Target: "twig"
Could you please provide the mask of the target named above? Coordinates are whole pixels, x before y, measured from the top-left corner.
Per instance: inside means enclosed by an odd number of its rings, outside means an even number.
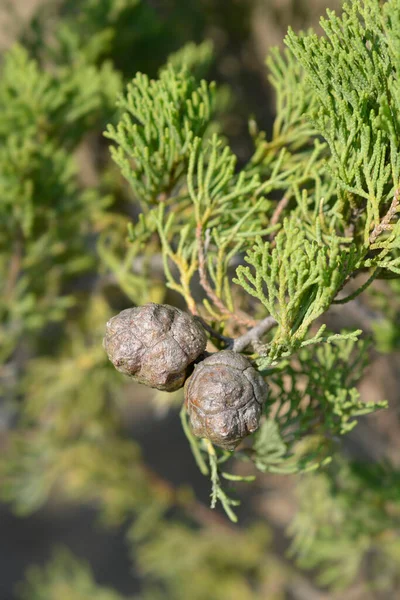
[[[272,317],[268,316],[256,325],[241,336],[235,339],[231,345],[231,349],[236,352],[240,352],[242,351],[253,342],[258,340],[275,326],[277,325],[277,321]]]
[[[200,322],[204,329],[205,329],[209,332],[211,336],[223,342],[228,345],[230,344],[234,341],[232,337],[225,336],[221,334],[212,328],[200,315],[197,314],[193,317]]]
[[[270,226],[272,226],[278,224],[281,214],[286,207],[291,197],[284,195],[278,203],[274,211],[270,221]],[[277,232],[275,231],[271,233],[269,237],[270,241],[274,241],[273,240]]]
[[[189,442],[194,457],[197,465],[199,469],[203,475],[208,475],[209,471],[207,466],[202,456],[196,443],[195,444],[195,439],[188,424],[187,417],[186,409],[184,404],[180,412],[180,417],[183,430]]]
[[[234,320],[240,324],[252,327],[258,323],[255,320],[235,314],[227,308],[212,288],[207,277],[205,255],[202,238],[202,227],[201,223],[198,223],[196,229],[196,236],[198,248],[200,284],[210,299],[212,301],[222,314]]]
[[[381,233],[386,230],[391,229],[390,221],[394,218],[395,214],[396,214],[399,203],[400,191],[400,187],[398,187],[395,192],[391,205],[387,213],[383,218],[380,223],[375,226],[369,238],[369,243],[373,244]]]
[[[355,234],[357,221],[358,219],[362,214],[365,209],[364,205],[363,207],[352,207],[349,222],[349,224],[345,230],[345,236],[349,238],[353,238]]]
[[[390,222],[396,214],[399,205],[400,193],[400,187],[398,187],[395,192],[391,205],[388,210],[388,211],[379,224],[375,226],[369,237],[369,244],[372,245],[383,231],[393,228]],[[332,300],[334,304],[343,304],[351,300],[356,297],[366,289],[375,279],[379,275],[380,269],[376,269],[365,284],[355,292],[346,298],[336,300]],[[349,281],[351,279],[357,276],[362,270],[358,269],[349,275],[343,282],[338,292],[339,293]],[[354,233],[353,229],[352,233]]]
[[[223,303],[211,287],[207,278],[205,260],[205,254],[202,239],[202,226],[199,222],[196,229],[196,235],[198,247],[200,283],[209,297],[222,313],[234,319],[239,323],[252,327],[247,332],[235,339],[224,336],[215,331],[199,316],[195,317],[200,320],[205,328],[216,338],[227,343],[227,347],[236,352],[241,352],[254,341],[257,340],[278,324],[276,320],[270,316],[259,322],[252,319],[244,318],[231,312]],[[280,202],[281,208],[276,218],[277,219],[287,203],[289,199],[284,197]],[[205,241],[208,247],[209,240]]]
[[[356,291],[345,297],[333,300],[331,304],[344,304],[353,300],[359,295],[363,292],[371,285],[378,275],[381,269],[378,267],[373,272],[366,282],[359,288]]]
[[[10,299],[12,294],[20,272],[21,263],[22,259],[22,246],[21,239],[17,237],[14,245],[14,249],[9,265],[8,273],[5,284],[4,292],[5,298]]]
[[[207,323],[202,317],[195,315],[195,317],[210,334],[217,339],[224,342],[227,348],[237,352],[241,352],[253,342],[258,340],[275,326],[277,325],[277,321],[272,317],[270,316],[259,322],[245,333],[237,338],[232,338],[221,334],[216,331],[210,326]]]

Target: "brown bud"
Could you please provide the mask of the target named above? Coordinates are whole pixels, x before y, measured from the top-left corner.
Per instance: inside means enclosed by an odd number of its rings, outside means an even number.
[[[229,350],[224,350],[211,355],[195,366],[193,373],[185,385],[185,400],[190,422],[193,432],[196,436],[206,438],[215,444],[229,450],[233,450],[247,435],[257,430],[263,406],[268,397],[268,385],[245,356]]]
[[[132,377],[138,382],[164,391],[174,391],[183,386],[187,375],[187,369],[199,356],[205,349],[207,341],[206,333],[200,324],[190,315],[172,306],[150,303],[143,306],[124,310],[109,320],[106,326],[106,334],[103,344],[109,358],[117,370]]]

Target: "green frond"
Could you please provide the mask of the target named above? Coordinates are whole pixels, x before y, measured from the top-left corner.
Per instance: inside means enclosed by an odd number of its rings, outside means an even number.
[[[148,206],[159,202],[164,193],[167,198],[183,175],[188,164],[191,144],[196,136],[203,137],[213,115],[214,85],[203,81],[199,83],[184,67],[178,70],[169,66],[160,72],[159,80],[150,80],[147,75],[138,73],[127,89],[127,95],[119,98],[119,106],[123,115],[117,127],[109,125],[105,136],[116,142],[117,146],[111,148],[112,156],[131,185],[136,197]]]
[[[239,266],[236,272],[237,276],[234,281],[262,303],[269,314],[277,320],[279,327],[269,350],[269,356],[271,360],[299,347],[304,340],[310,326],[315,320],[327,310],[340,289],[357,264],[358,258],[355,249],[341,249],[340,240],[333,238],[329,246],[308,239],[299,219],[294,216],[284,221],[283,228],[276,237],[274,247],[259,236],[253,249],[247,251],[246,262],[251,266]]]
[[[359,341],[342,333],[342,340],[339,335],[333,336],[329,343],[305,346],[299,350],[294,361],[284,361],[279,368],[273,369],[268,378],[271,388],[267,409],[267,418],[255,435],[250,457],[261,471],[288,473],[309,471],[328,463],[336,451],[336,437],[348,433],[356,426],[358,417],[386,407],[387,402],[363,403],[356,386],[362,375],[368,360],[368,342]]]

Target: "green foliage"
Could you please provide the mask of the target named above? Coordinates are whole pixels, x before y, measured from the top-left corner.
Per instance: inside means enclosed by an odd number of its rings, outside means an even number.
[[[269,72],[269,80],[274,89],[276,97],[276,116],[273,126],[272,138],[269,142],[263,132],[256,137],[257,150],[252,158],[253,163],[268,162],[279,149],[283,148],[292,152],[295,161],[301,149],[305,151],[310,148],[315,131],[304,116],[315,105],[315,96],[312,89],[308,84],[304,70],[294,56],[289,51],[282,52],[277,48],[272,48],[266,62]],[[297,94],[292,94],[295,88]]]
[[[399,581],[400,541],[394,530],[398,527],[400,512],[398,493],[399,473],[388,464],[374,465],[341,462],[332,464],[329,472],[305,477],[300,481],[298,488],[299,510],[290,527],[290,534],[294,537],[291,550],[303,568],[317,568],[319,573],[318,577],[321,584],[344,590],[362,571],[375,591],[398,589]]]
[[[141,548],[139,556],[139,569],[153,583],[149,585],[148,599],[166,598],[173,600],[182,600],[189,597],[198,600],[209,598],[222,600],[226,598],[256,600],[267,597],[276,600],[282,597],[273,588],[270,578],[271,570],[275,571],[275,577],[279,576],[276,570],[278,566],[273,561],[265,568],[266,545],[269,540],[268,532],[261,526],[258,531],[251,529],[243,535],[238,536],[237,532],[232,532],[222,527],[218,528],[217,536],[211,527],[202,531],[190,531],[177,523],[169,523]],[[179,556],[182,548],[191,548],[194,542],[194,553],[186,553],[172,564],[168,557]]]
[[[90,128],[101,127],[104,120],[110,117],[114,111],[115,97],[119,90],[121,83],[120,78],[109,63],[104,63],[98,67],[82,60],[78,65],[59,65],[55,72],[51,73],[42,69],[37,61],[30,59],[28,53],[23,47],[16,45],[7,55],[3,66],[0,99],[2,110],[0,125],[0,133],[4,136],[9,133],[11,127],[17,135],[25,134],[37,141],[45,142],[49,138],[53,138],[68,148],[74,147]]]
[[[195,136],[203,134],[211,118],[213,99],[213,86],[203,81],[200,84],[184,69],[176,73],[172,67],[161,71],[159,81],[151,80],[145,75],[138,73],[131,84],[129,84],[126,98],[120,97],[119,105],[124,112],[117,129],[109,125],[106,136],[118,142],[118,150],[112,149],[112,156],[131,185],[137,198],[150,205],[158,202],[162,194],[168,195],[174,187],[187,166],[190,144]]]
[[[81,0],[78,12],[75,0],[59,0],[41,3],[33,16],[30,26],[22,30],[21,37],[24,44],[42,64],[49,63],[76,65],[83,61],[95,64],[107,58],[111,59],[114,67],[126,77],[131,77],[135,70],[146,67],[152,69],[157,68],[171,48],[171,37],[167,29],[149,4],[140,0]]]
[[[363,402],[356,387],[368,362],[368,342],[343,334],[327,337],[329,343],[308,345],[299,350],[295,360],[282,362],[278,367],[269,371],[270,394],[265,419],[254,436],[252,447],[237,451],[236,455],[239,460],[251,461],[259,471],[285,474],[310,472],[330,463],[338,448],[338,438],[352,430],[357,424],[357,417],[371,413],[387,406],[386,402]],[[207,459],[210,463],[210,475],[212,483],[212,505],[220,501],[231,520],[236,521],[232,508],[240,503],[226,495],[222,485],[223,478],[239,482],[253,481],[254,477],[230,475],[224,471],[224,465],[232,453],[216,451],[209,442],[199,443],[186,431],[195,457],[203,474],[208,474]]]
[[[175,70],[179,70],[181,68],[185,68],[198,79],[206,75],[214,59],[214,50],[213,45],[210,40],[205,40],[202,44],[197,44],[190,42],[168,57],[168,64],[172,66]]]
[[[270,360],[292,352],[303,342],[312,323],[327,310],[357,263],[357,254],[353,251],[341,251],[339,239],[335,239],[330,246],[307,240],[306,232],[302,231],[300,219],[293,218],[283,222],[283,228],[276,237],[272,251],[270,243],[264,242],[260,236],[255,245],[248,253],[246,260],[253,268],[241,266],[237,269],[237,283],[241,284],[247,292],[260,300],[270,315],[278,321],[279,329],[273,340],[269,353]]]
[[[122,600],[126,598],[107,588],[98,586],[94,580],[89,566],[71,555],[67,550],[59,549],[45,568],[32,567],[27,571],[26,582],[18,586],[18,599],[23,600],[69,600],[72,596],[78,600]]]
[[[309,110],[309,116],[317,133],[321,134],[328,143],[331,155],[327,171],[339,188],[336,210],[353,225],[355,238],[372,250],[381,250],[367,259],[366,266],[380,265],[397,273],[397,224],[390,224],[397,211],[400,161],[397,147],[398,115],[399,111],[398,96],[399,75],[397,71],[398,61],[398,25],[393,17],[398,9],[395,2],[386,2],[383,9],[376,0],[365,2],[356,1],[343,6],[343,17],[338,17],[328,10],[328,18],[320,20],[327,37],[320,37],[314,34],[296,36],[290,29],[286,40],[289,47],[305,69],[309,83],[315,91],[317,101],[315,106]]]
[[[252,600],[261,600],[266,592],[271,600],[279,600],[283,597],[275,591],[271,574],[274,570],[274,580],[284,575],[279,575],[279,567],[271,558],[267,571],[264,565],[265,553],[269,538],[267,530],[261,526],[257,531],[250,528],[247,534],[242,535],[220,527],[217,538],[211,527],[202,531],[194,530],[176,522],[165,523],[152,538],[145,541],[139,549],[138,566],[145,582],[140,597],[148,600],[169,599],[179,600],[190,596],[197,600],[209,597],[218,600],[226,598]],[[89,566],[64,549],[58,549],[44,568],[32,567],[28,569],[25,582],[17,586],[18,599],[25,600],[66,600],[72,596],[80,600],[123,600],[128,598],[95,583]],[[185,553],[172,564],[170,558],[181,554],[181,548],[195,548],[195,554]]]
[[[52,74],[42,70],[36,62],[30,59],[22,47],[16,46],[5,57],[0,88],[0,134],[2,141],[0,156],[0,189],[3,200],[0,209],[1,280],[5,282],[4,294],[0,302],[0,336],[3,360],[13,352],[21,336],[33,330],[39,330],[48,322],[62,319],[74,300],[72,295],[62,293],[63,286],[74,277],[92,267],[94,257],[87,247],[91,230],[99,224],[109,200],[97,190],[80,189],[75,162],[71,152],[90,128],[95,127],[112,114],[114,97],[120,86],[120,77],[106,66],[100,68],[82,65],[81,69],[60,68]]]
[[[224,89],[203,79],[214,57],[211,43],[189,44],[176,51],[177,41],[152,8],[139,0],[105,1],[84,0],[78,15],[72,1],[45,7],[23,40],[4,56],[0,86],[0,277],[5,283],[0,305],[0,392],[15,414],[16,429],[7,435],[0,461],[1,496],[23,515],[40,507],[55,492],[76,503],[94,503],[106,525],[127,524],[127,544],[142,577],[144,600],[202,598],[282,598],[288,572],[270,555],[268,535],[256,520],[256,530],[235,529],[199,503],[187,489],[176,488],[149,469],[124,423],[124,412],[138,391],[110,367],[101,345],[106,320],[129,303],[180,301],[203,322],[209,334],[209,350],[227,349],[269,315],[276,323],[242,349],[268,380],[270,391],[259,430],[231,454],[193,436],[181,408],[182,425],[201,473],[210,478],[212,509],[219,503],[232,521],[238,520],[232,483],[248,483],[265,474],[300,474],[299,511],[290,530],[300,567],[317,569],[323,585],[349,586],[368,564],[375,589],[397,589],[399,560],[397,472],[387,466],[346,464],[339,459],[341,438],[355,428],[358,418],[387,406],[385,402],[363,402],[357,387],[369,360],[368,345],[360,330],[327,333],[327,312],[334,303],[343,304],[361,295],[378,314],[372,325],[374,346],[386,352],[398,348],[398,280],[381,282],[400,273],[398,204],[400,197],[399,118],[400,10],[395,1],[361,0],[345,4],[342,17],[330,12],[321,22],[326,35],[288,33],[286,51],[273,50],[267,62],[276,95],[277,113],[270,138],[250,120],[254,151],[247,162],[239,161],[223,130]],[[88,568],[63,551],[45,569],[33,568],[20,590],[21,599],[71,598],[117,600],[120,595],[96,585]],[[106,123],[114,166],[104,152],[98,136]],[[82,149],[93,161],[94,177],[81,172]],[[44,17],[52,10],[65,16],[51,32]],[[177,399],[162,400],[170,408]],[[274,565],[273,578],[265,564]]]
[[[295,472],[313,469],[330,461],[330,457],[336,450],[337,436],[346,434],[356,426],[358,416],[373,412],[377,409],[386,407],[386,402],[368,403],[361,401],[356,385],[361,377],[368,361],[368,342],[339,336],[332,336],[330,344],[303,347],[298,353],[296,361],[281,365],[270,377],[272,389],[272,404],[274,408],[274,415],[264,422],[255,438],[253,459],[257,468],[263,471],[280,472]]]

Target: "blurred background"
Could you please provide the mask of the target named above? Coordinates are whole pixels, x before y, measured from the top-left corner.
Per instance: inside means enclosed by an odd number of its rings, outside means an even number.
[[[238,526],[231,525],[221,513],[209,510],[209,481],[198,472],[179,422],[180,393],[171,397],[131,384],[110,368],[101,346],[104,324],[111,314],[146,299],[176,304],[179,300],[163,287],[162,271],[145,260],[143,275],[133,268],[126,237],[126,225],[139,211],[127,185],[109,158],[108,145],[102,134],[107,123],[116,120],[115,97],[139,69],[153,77],[170,56],[188,42],[213,42],[214,58],[208,44],[202,46],[209,70],[203,75],[218,82],[224,91],[222,127],[240,161],[248,159],[253,148],[247,122],[250,116],[270,135],[274,116],[274,101],[264,60],[271,46],[280,45],[289,25],[296,29],[318,28],[318,20],[326,8],[339,9],[337,0],[52,0],[15,0],[2,3],[0,16],[2,65],[0,92],[1,180],[0,271],[3,282],[0,318],[0,448],[4,457],[0,473],[0,600],[157,598],[306,600],[400,598],[400,590],[367,590],[364,584],[367,562],[347,590],[328,590],[311,569],[301,570],[287,552],[291,542],[286,532],[299,504],[295,477],[266,474],[242,491]],[[368,463],[384,459],[399,467],[400,449],[398,398],[399,370],[398,339],[379,314],[379,301],[372,294],[368,303],[353,302],[329,312],[328,321],[333,331],[349,326],[381,334],[360,390],[365,400],[389,399],[390,409],[364,419],[345,440],[345,455]],[[154,523],[159,523],[157,536],[150,533]]]

